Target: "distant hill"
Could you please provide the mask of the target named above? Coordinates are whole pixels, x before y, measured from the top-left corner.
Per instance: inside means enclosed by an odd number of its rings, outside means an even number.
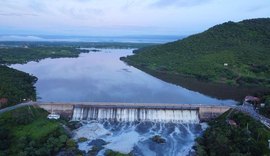
[[[201,33],[170,43],[144,48],[134,51],[135,55],[122,58],[120,59],[131,65],[144,70],[144,69],[161,73],[165,73],[175,75],[181,75],[191,77],[195,77],[196,79],[233,85],[250,86],[259,86],[270,87],[270,18],[260,18],[258,19],[252,19],[239,22],[227,22],[213,27]]]

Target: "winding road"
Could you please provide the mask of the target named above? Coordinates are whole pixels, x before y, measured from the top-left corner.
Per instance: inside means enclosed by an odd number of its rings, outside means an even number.
[[[237,107],[235,107],[235,109],[240,111],[246,114],[247,114],[256,120],[259,121],[267,127],[270,128],[270,119],[258,113],[251,104],[247,103],[243,103],[243,104]]]
[[[21,107],[26,106],[36,105],[38,103],[36,102],[24,102],[26,103],[22,103],[12,106],[1,109],[0,110],[0,114],[2,114],[2,113],[10,111]]]

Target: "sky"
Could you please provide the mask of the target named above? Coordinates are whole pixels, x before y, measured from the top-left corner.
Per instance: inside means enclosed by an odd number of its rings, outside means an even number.
[[[215,25],[228,21],[240,21],[245,19],[266,17],[270,17],[270,0],[0,0],[0,35],[69,35],[92,36],[114,36],[137,35],[188,35],[201,32]]]

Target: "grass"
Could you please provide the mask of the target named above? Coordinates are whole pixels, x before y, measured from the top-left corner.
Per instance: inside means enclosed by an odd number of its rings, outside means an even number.
[[[63,129],[59,121],[51,120],[47,119],[48,113],[44,110],[40,108],[33,106],[26,106],[21,108],[20,108],[4,113],[0,115],[0,130],[0,137],[5,139],[0,140],[0,155],[4,153],[8,155],[17,155],[18,153],[22,154],[23,153],[27,155],[38,155],[41,153],[46,154],[51,154],[56,152],[60,150],[64,146],[67,139],[68,138]],[[5,143],[8,144],[8,147],[4,146]],[[7,138],[4,136],[8,136]]]
[[[19,126],[13,129],[12,131],[16,138],[22,137],[25,136],[29,136],[34,139],[37,140],[43,138],[47,136],[59,128],[59,124],[56,122],[54,122],[42,119],[38,119],[29,125]]]
[[[37,140],[47,136],[54,131],[59,128],[59,122],[51,120],[48,120],[47,117],[48,113],[46,111],[36,107],[31,106],[27,106],[25,107],[19,108],[15,110],[9,112],[3,113],[5,114],[0,115],[0,122],[1,126],[8,128],[15,137],[17,138],[25,136],[29,136],[33,139]],[[31,124],[19,124],[15,122],[20,120],[17,119],[20,118],[31,118],[34,120],[29,122]]]

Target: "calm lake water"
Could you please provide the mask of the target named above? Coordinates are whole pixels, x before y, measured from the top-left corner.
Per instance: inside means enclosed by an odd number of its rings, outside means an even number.
[[[127,102],[150,103],[183,103],[192,104],[196,103],[205,104],[235,104],[236,102],[230,99],[221,100],[207,96],[197,92],[183,88],[183,87],[171,84],[163,81],[141,71],[131,66],[127,65],[118,59],[122,56],[132,55],[132,49],[100,49],[100,52],[93,52],[81,54],[78,58],[73,58],[45,59],[38,62],[30,62],[26,64],[16,64],[11,66],[11,67],[34,75],[38,77],[36,85],[38,95],[40,101],[55,102],[80,102],[84,101],[99,102]]]

